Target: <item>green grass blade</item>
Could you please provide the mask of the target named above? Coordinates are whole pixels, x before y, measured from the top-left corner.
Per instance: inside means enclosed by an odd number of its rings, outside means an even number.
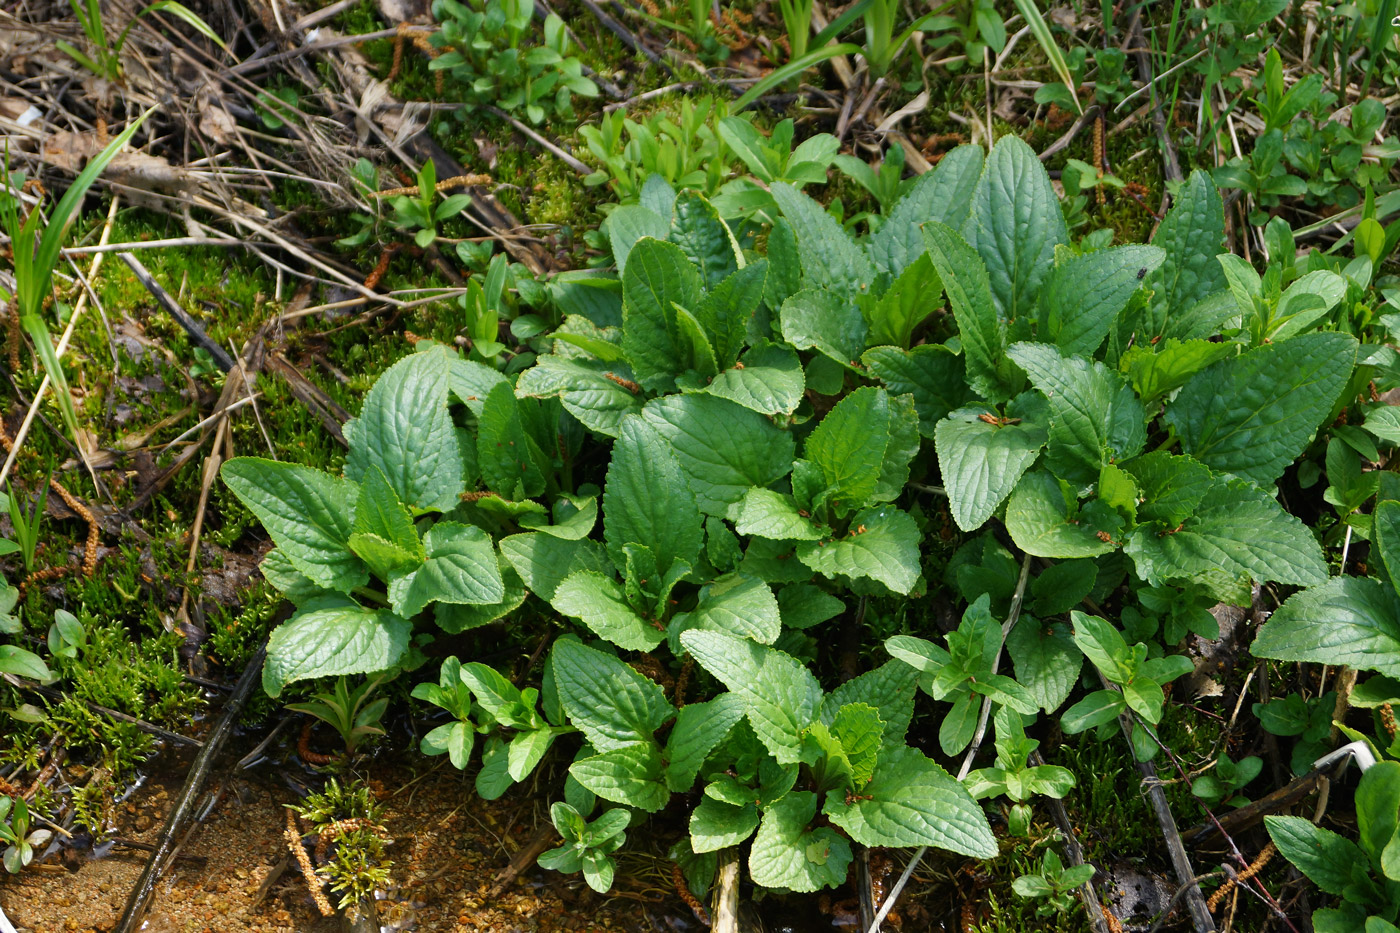
[[[61,364],[52,342],[51,334],[40,315],[30,314],[21,316],[21,326],[28,335],[53,386],[53,395],[58,405],[64,421],[76,444],[80,444],[76,411]]]
[[[825,46],[812,50],[800,58],[793,60],[769,73],[735,101],[731,108],[731,112],[738,113],[770,90],[818,63],[840,55],[855,54],[862,52],[861,47],[850,43]]]
[[[156,12],[165,12],[177,17],[222,48],[225,52],[229,52],[228,47],[204,20],[191,10],[175,0],[157,0],[137,14],[122,32],[114,50],[119,53],[129,33],[140,17]]]
[[[1069,90],[1079,113],[1083,114],[1083,108],[1078,99],[1074,81],[1063,54],[1054,40],[1049,27],[1034,0],[1014,0],[1015,5],[1025,20],[1059,78]]]
[[[811,40],[810,47],[819,48],[834,40],[843,30],[866,12],[875,0],[859,0],[853,4],[836,19],[832,21]]]
[[[153,111],[153,107],[131,122],[129,126],[88,163],[83,171],[65,193],[52,214],[38,246],[34,259],[32,289],[20,288],[21,293],[28,291],[31,302],[38,302],[25,307],[22,294],[21,312],[25,315],[38,315],[44,296],[48,293],[53,271],[57,264],[59,252],[69,223],[74,217],[87,191],[106,167],[132,138],[140,126]],[[17,272],[20,249],[16,248]],[[38,210],[31,212],[31,219],[38,216]]]

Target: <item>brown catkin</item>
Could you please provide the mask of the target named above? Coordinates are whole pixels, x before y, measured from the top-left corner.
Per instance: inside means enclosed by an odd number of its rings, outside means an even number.
[[[1380,713],[1382,724],[1393,743],[1397,736],[1397,723],[1393,708],[1390,703],[1383,703],[1380,708]]]
[[[1231,891],[1237,884],[1248,881],[1264,868],[1277,850],[1271,841],[1260,853],[1253,863],[1237,875],[1228,879],[1218,890],[1213,893],[1207,902],[1207,909],[1213,912],[1227,893]]]
[[[690,908],[698,920],[707,927],[711,926],[711,919],[705,908],[690,890],[686,881],[682,867],[678,862],[673,862],[672,878],[675,889],[678,895]]]
[[[322,890],[323,882],[316,873],[310,857],[303,843],[301,834],[292,811],[289,808],[286,812],[286,830],[284,835],[290,850],[302,872],[310,894],[323,917],[331,917],[334,913],[334,909]]]
[[[327,755],[312,751],[310,747],[310,740],[315,721],[308,719],[304,725],[299,738],[297,748],[298,755],[309,765],[318,766],[329,765],[337,759],[337,755]]]

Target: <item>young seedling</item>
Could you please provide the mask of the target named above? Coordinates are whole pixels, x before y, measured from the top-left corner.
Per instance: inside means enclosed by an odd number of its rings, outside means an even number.
[[[385,730],[378,724],[388,706],[388,699],[383,697],[369,702],[369,695],[388,678],[384,676],[371,677],[352,690],[348,686],[347,677],[340,676],[331,691],[313,694],[312,699],[301,703],[288,704],[287,709],[306,714],[327,723],[337,731],[343,739],[347,754],[353,756],[365,739],[372,735],[383,735]]]
[[[1084,864],[1065,869],[1058,855],[1052,850],[1047,849],[1042,859],[1039,872],[1020,876],[1013,881],[1013,890],[1019,896],[1032,899],[1044,899],[1044,903],[1037,905],[1037,916],[1046,917],[1072,910],[1074,890],[1092,879],[1096,870],[1092,865]]]
[[[555,802],[551,808],[551,819],[564,841],[563,845],[539,855],[538,863],[541,867],[566,873],[583,872],[586,881],[593,890],[605,894],[611,887],[617,866],[611,854],[623,845],[631,816],[627,810],[619,807],[608,810],[592,822],[586,821],[573,806],[563,802]]]

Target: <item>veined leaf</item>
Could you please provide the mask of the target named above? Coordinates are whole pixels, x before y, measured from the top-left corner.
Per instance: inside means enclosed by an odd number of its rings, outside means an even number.
[[[350,551],[348,540],[354,529],[354,504],[358,497],[358,488],[347,480],[299,465],[242,456],[225,463],[220,471],[225,483],[254,514],[292,565],[309,579],[326,588],[346,592],[369,581],[364,563]]]
[[[505,592],[494,547],[489,536],[478,527],[440,520],[424,536],[427,558],[419,568],[409,573],[391,578],[388,589],[391,604],[397,613],[410,619],[432,602],[480,605],[498,603],[504,598]]]
[[[750,487],[766,487],[790,472],[796,445],[790,432],[779,429],[769,418],[709,393],[671,396],[651,400],[643,410],[642,418],[669,442],[702,512],[723,517],[731,504],[740,501]]]
[[[1400,677],[1400,597],[1392,586],[1374,579],[1345,576],[1331,578],[1323,584],[1290,596],[1260,629],[1250,649],[1257,657],[1348,666],[1364,670],[1374,670],[1391,677]]]
[[[908,514],[890,505],[860,511],[851,520],[851,534],[825,542],[802,541],[797,548],[797,555],[804,564],[829,577],[870,578],[878,581],[896,593],[908,594],[913,588],[920,574],[918,526]]]
[[[835,298],[853,304],[857,296],[867,291],[875,276],[875,269],[863,250],[842,227],[820,204],[786,183],[776,182],[771,187],[771,193],[796,235],[805,288],[829,291]],[[858,359],[858,353],[848,359]]]
[[[606,751],[637,743],[649,743],[655,731],[671,718],[675,711],[666,700],[662,688],[615,657],[587,646],[572,638],[563,638],[556,642],[551,652],[550,663],[560,702],[571,723],[578,728],[596,749]]]
[[[787,346],[765,342],[753,346],[744,354],[741,365],[736,365],[720,373],[703,391],[729,400],[761,414],[772,415],[790,415],[800,403],[805,386],[805,379],[800,361],[796,353]]]
[[[1059,263],[1048,276],[1039,296],[1040,316],[1040,339],[1055,342],[1066,356],[1092,357],[1135,293],[1142,287],[1145,274],[1156,270],[1164,261],[1164,253],[1154,246],[1125,245],[1074,256]]]
[[[675,306],[690,310],[698,306],[703,296],[703,287],[698,273],[679,246],[646,236],[632,248],[623,277],[624,308],[623,348],[639,383],[651,391],[667,391],[674,388],[675,378],[685,370],[681,363],[690,355],[682,352],[682,343],[676,320]]]
[[[1030,147],[1013,134],[998,141],[987,159],[974,196],[972,212],[962,231],[969,245],[980,255],[987,270],[991,294],[1001,320],[1009,321],[1034,315],[1035,302],[1043,281],[1053,267],[1055,246],[1068,243],[1068,233],[1059,203],[1047,173]]]
[[[1305,334],[1280,343],[1263,345],[1234,358],[1217,362],[1190,379],[1167,409],[1166,420],[1181,438],[1183,450],[1217,472],[1228,472],[1262,484],[1272,483],[1304,448],[1350,378],[1357,349],[1356,339],[1338,331]]]
[[[447,511],[455,506],[464,487],[464,464],[448,410],[448,396],[452,373],[452,359],[445,349],[438,348],[406,357],[380,376],[368,393],[349,439],[350,449],[345,468],[346,478],[359,483],[372,467],[380,470],[403,504],[421,511]]]
[[[695,565],[703,543],[702,516],[675,452],[663,436],[640,417],[633,417],[624,422],[614,447],[604,492],[604,531],[609,553],[619,570],[625,566],[623,547],[627,544],[645,544],[655,553],[658,571],[664,575],[677,559]]]
[[[812,829],[808,827],[818,811],[818,796],[810,791],[792,791],[766,810],[750,851],[749,872],[755,884],[801,892],[812,892],[825,887],[835,887],[845,880],[852,854],[849,842],[829,826]]]
[[[798,349],[817,349],[826,356],[846,367],[855,366],[866,347],[869,324],[853,300],[827,288],[809,286],[790,296],[783,304],[780,312],[784,339]]]
[[[365,609],[342,595],[308,602],[289,620],[273,631],[268,642],[267,657],[262,673],[263,687],[270,696],[277,697],[286,683],[311,678],[383,671],[395,664],[408,647],[411,623],[384,609]]]
[[[1002,424],[984,422],[979,416],[997,417],[980,406],[969,406],[952,413],[935,427],[936,454],[955,522],[962,531],[974,531],[987,521],[1015,487],[1021,476],[1037,458],[1047,439],[1046,429],[1034,423]]]
[[[863,354],[862,361],[874,377],[878,378],[893,395],[912,395],[920,423],[920,432],[927,438],[935,437],[935,426],[952,411],[971,401],[966,381],[963,359],[943,345],[931,344],[903,350],[893,346],[874,347]]]
[[[566,410],[591,430],[613,437],[617,437],[622,422],[628,414],[640,411],[643,400],[635,390],[634,373],[624,363],[599,360],[572,359],[555,355],[541,356],[536,363],[520,375],[515,391],[518,395],[543,398],[558,397]]]
[[[962,145],[945,154],[932,171],[919,176],[910,189],[896,204],[869,242],[870,259],[884,272],[896,278],[926,251],[921,227],[933,220],[956,230],[965,223],[973,202],[973,194],[982,171],[983,151],[980,146]]]
[[[1006,323],[993,301],[987,270],[977,253],[956,231],[935,221],[924,226],[923,235],[931,259],[942,283],[959,330],[966,367],[968,385],[982,397],[993,402],[1005,401],[1013,394],[1012,387],[1015,381],[1005,358]]]
[[[1139,339],[1149,339],[1156,335],[1184,337],[1192,335],[1173,332],[1171,321],[1177,312],[1181,312],[1223,289],[1226,284],[1223,271],[1216,258],[1224,249],[1225,234],[1223,201],[1206,171],[1197,170],[1192,172],[1154,236],[1151,244],[1164,250],[1164,262],[1144,280],[1154,294],[1151,305],[1153,323]]]

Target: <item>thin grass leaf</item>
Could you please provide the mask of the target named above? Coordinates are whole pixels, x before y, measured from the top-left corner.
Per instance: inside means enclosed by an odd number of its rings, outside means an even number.
[[[1054,40],[1049,27],[1034,0],[1014,0],[1016,7],[1022,15],[1061,81],[1069,90],[1078,113],[1083,114],[1083,108],[1078,99],[1074,81],[1063,54]]]
[[[771,72],[755,84],[732,105],[732,112],[738,113],[773,88],[800,74],[809,68],[821,62],[840,55],[855,54],[862,52],[861,47],[850,43],[844,43],[816,48],[800,58],[795,59]]]
[[[122,32],[114,50],[119,53],[132,29],[140,18],[150,13],[159,12],[168,13],[180,19],[227,52],[229,48],[204,20],[191,10],[175,0],[157,0],[138,13]]]
[[[43,366],[53,385],[53,395],[58,405],[65,424],[76,442],[78,437],[78,424],[76,411],[61,364],[52,342],[51,333],[40,315],[22,315],[21,326],[28,335]]]

